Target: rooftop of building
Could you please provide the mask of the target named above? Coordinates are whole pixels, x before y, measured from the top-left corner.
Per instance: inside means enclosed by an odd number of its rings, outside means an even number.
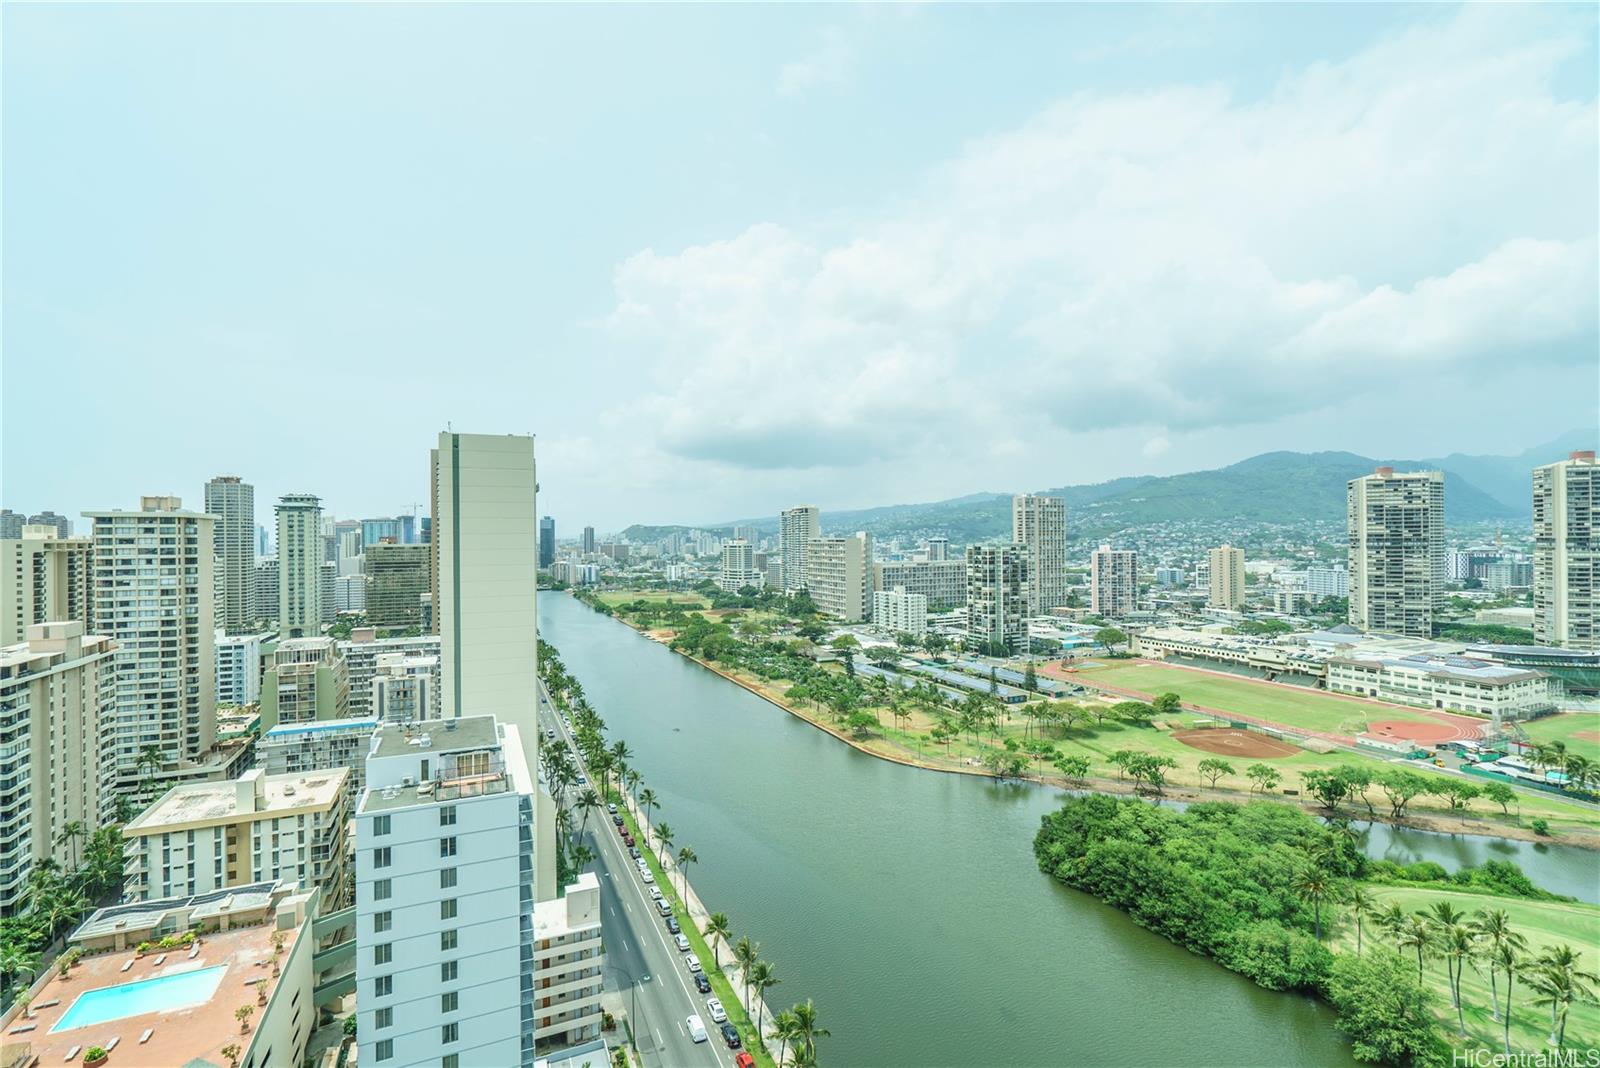
[[[264,738],[269,740],[300,737],[317,734],[345,731],[375,730],[381,724],[377,718],[354,717],[278,725],[267,731]]]
[[[1502,685],[1544,677],[1540,672],[1508,667],[1484,660],[1455,655],[1441,655],[1421,653],[1397,656],[1379,655],[1364,655],[1358,653],[1330,658],[1329,664],[1354,664],[1364,666],[1417,671],[1433,677],[1455,679],[1486,685]]]
[[[291,945],[296,931],[309,931],[312,907],[299,914],[273,906],[293,888],[262,884],[221,892],[233,899],[202,902],[189,911],[190,898],[141,903],[140,920],[177,913],[186,926],[227,927],[202,934],[193,950],[181,947],[138,955],[128,939],[116,940],[108,910],[100,910],[73,935],[73,942],[84,944],[86,953],[65,977],[54,972],[32,995],[29,1018],[13,1015],[4,1026],[6,1052],[25,1064],[63,1064],[75,1061],[91,1046],[111,1048],[111,1062],[119,1068],[161,1068],[229,1064],[223,1048],[236,1043],[247,1049],[256,1031],[242,1035],[234,1011],[246,1004],[254,1009],[253,1025],[265,1010],[257,1008],[257,987],[263,985],[271,998],[287,973],[275,979],[271,971],[278,918],[287,912]],[[76,1019],[84,1024],[55,1029]]]
[[[195,783],[175,786],[138,816],[124,831],[128,836],[153,830],[230,821],[242,816],[261,814],[279,817],[297,812],[326,809],[337,802],[350,771],[347,767],[325,771],[271,775],[254,770],[235,780]]]
[[[412,723],[385,723],[375,732],[369,758],[379,758],[403,755],[421,749],[429,749],[436,753],[497,747],[501,744],[495,716],[468,716],[454,719],[429,720]]]
[[[535,937],[541,939],[560,937],[578,931],[598,931],[601,925],[598,903],[599,882],[594,872],[583,872],[566,888],[563,896],[535,903],[533,923]],[[574,910],[580,914],[574,917]]]

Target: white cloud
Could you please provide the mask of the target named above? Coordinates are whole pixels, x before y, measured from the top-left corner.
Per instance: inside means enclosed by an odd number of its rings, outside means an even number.
[[[1147,440],[1144,444],[1141,451],[1144,457],[1154,459],[1166,454],[1170,449],[1170,442],[1165,436],[1157,436]]]
[[[1126,427],[1161,431],[1265,423],[1432,376],[1538,363],[1592,366],[1600,339],[1596,268],[1596,103],[1563,101],[1551,92],[1553,73],[1572,51],[1572,40],[1520,9],[1478,7],[1426,22],[1345,61],[1296,73],[1259,100],[1238,100],[1220,86],[1184,86],[1114,95],[1080,94],[1047,107],[1018,128],[969,144],[887,211],[860,219],[851,236],[829,243],[799,227],[764,223],[735,236],[667,255],[646,250],[618,267],[612,327],[654,355],[658,388],[632,415],[659,428],[661,446],[682,457],[761,468],[848,466],[866,456],[954,457],[990,451],[1020,423],[1038,448],[1041,425],[1067,433]],[[1164,435],[1147,433],[1146,457],[1163,452]]]
[[[842,32],[835,28],[830,28],[825,32],[823,41],[817,49],[798,59],[782,64],[777,79],[777,90],[781,95],[795,97],[821,87],[837,87],[845,84],[849,79],[854,59],[854,50]]]

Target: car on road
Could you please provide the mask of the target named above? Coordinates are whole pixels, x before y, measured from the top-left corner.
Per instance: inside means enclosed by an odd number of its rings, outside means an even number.
[[[642,855],[639,849],[635,846],[630,847],[630,854],[635,860],[641,859]]]
[[[623,831],[623,841],[626,846],[631,848],[635,846],[635,839],[630,835]]]
[[[658,911],[664,916],[672,914],[672,907],[670,903],[663,898],[657,898],[656,903]]]
[[[689,1035],[695,1043],[707,1042],[707,1033],[700,1016],[692,1014],[686,1018],[686,1025]]]
[[[686,935],[679,933],[675,935],[675,943],[680,952],[688,952],[691,947]]]
[[[721,1034],[726,1044],[729,1049],[741,1049],[742,1043],[738,1030],[731,1023],[725,1022],[720,1027]]]
[[[621,828],[624,826],[624,821],[622,815],[613,815],[612,821],[616,827]]]
[[[669,915],[666,918],[666,925],[668,932],[674,935],[680,934],[681,928],[675,916]]]
[[[659,887],[652,886],[649,892],[652,899],[657,902],[661,902],[664,896],[659,888]]]
[[[646,884],[650,884],[654,883],[654,878],[652,873],[646,868],[641,870],[641,878]]]
[[[610,803],[607,807],[609,812],[615,816],[618,814],[618,806],[614,803]]]
[[[694,973],[703,973],[703,967],[697,956],[691,955],[688,959],[688,969]]]
[[[694,981],[697,990],[702,993],[709,993],[711,989],[710,979],[702,972],[694,973]]]
[[[749,1052],[745,1051],[741,1051],[735,1058],[735,1068],[755,1068],[755,1060]]]
[[[722,1004],[717,997],[712,997],[707,1000],[707,1010],[713,1022],[719,1024],[727,1022],[727,1014]]]
[[[584,786],[589,783],[585,775],[579,774],[576,781],[578,786]]]
[[[556,730],[553,728],[547,728],[545,734],[547,739],[551,739],[552,740],[556,738],[557,734]]]

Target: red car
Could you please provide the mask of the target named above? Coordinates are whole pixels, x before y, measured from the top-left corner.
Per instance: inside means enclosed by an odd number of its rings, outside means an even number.
[[[630,848],[635,846],[635,839],[630,835],[624,834],[623,840],[625,845]]]
[[[748,1051],[742,1051],[735,1057],[735,1064],[736,1068],[754,1068],[755,1062],[753,1057]]]

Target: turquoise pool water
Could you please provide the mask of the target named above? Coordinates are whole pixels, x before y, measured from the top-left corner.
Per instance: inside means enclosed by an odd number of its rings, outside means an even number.
[[[138,1014],[172,1011],[207,1001],[214,994],[227,968],[226,964],[193,971],[163,976],[122,985],[91,990],[81,994],[52,1028],[51,1032],[92,1026]]]

